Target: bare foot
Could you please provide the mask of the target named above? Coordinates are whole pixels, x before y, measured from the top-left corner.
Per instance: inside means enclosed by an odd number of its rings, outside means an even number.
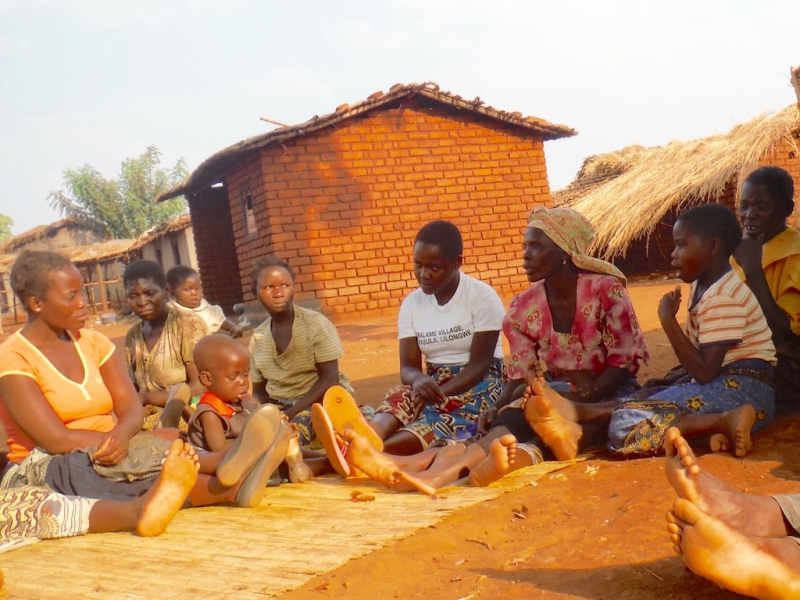
[[[723,481],[701,469],[688,443],[677,428],[671,428],[667,431],[664,447],[667,456],[665,466],[666,476],[679,498],[687,500],[698,506],[701,510],[718,519],[736,531],[745,535],[765,537],[778,537],[787,535],[780,506],[771,498],[756,496],[740,492]]]
[[[347,444],[346,459],[350,466],[359,469],[370,478],[391,488],[396,488],[402,482],[427,495],[432,495],[436,494],[436,489],[421,481],[413,475],[403,472],[400,466],[393,457],[375,449],[367,438],[357,434],[352,428],[346,428],[343,433],[342,437]]]
[[[731,448],[731,439],[734,443],[733,447],[735,456],[744,457],[751,448],[751,442],[750,433],[756,419],[755,407],[749,404],[727,412],[722,415],[727,432],[713,435],[710,440],[711,450],[715,452],[728,452]]]
[[[504,476],[514,466],[517,452],[517,440],[515,436],[511,434],[506,434],[491,443],[488,455],[484,460],[471,470],[469,477],[469,481],[472,486],[481,487],[488,485]]]
[[[312,472],[303,460],[303,458],[299,443],[299,434],[297,425],[291,423],[292,434],[289,440],[285,460],[287,464],[289,473],[289,480],[293,483],[300,483],[304,482],[313,476]]]
[[[733,592],[765,600],[796,597],[800,591],[800,576],[787,565],[763,550],[757,542],[733,530],[721,521],[709,515],[687,500],[678,498],[667,516],[667,528],[676,553],[682,556],[687,567],[697,574]]]
[[[565,405],[571,406],[574,413],[574,408],[569,401],[561,397],[551,389],[547,387],[543,379],[537,379],[530,391],[535,395],[527,397],[524,410],[525,419],[534,431],[550,449],[553,453],[557,460],[573,460],[577,454],[579,441],[583,432],[582,427],[576,422],[562,414],[559,410],[551,401],[554,396],[560,399],[558,406]]]
[[[546,397],[555,410],[561,414],[567,420],[577,423],[579,420],[576,407],[573,402],[563,397],[549,386],[542,376],[531,380],[524,393],[522,407],[524,409],[530,399],[535,395]]]
[[[196,481],[199,464],[194,450],[190,444],[175,440],[171,444],[165,460],[162,466],[162,472],[151,489],[140,499],[142,507],[136,529],[137,533],[141,536],[156,536],[162,533],[183,504]]]
[[[679,498],[686,499],[699,506],[704,510],[708,511],[710,507],[704,503],[697,488],[696,479],[700,472],[700,468],[689,444],[676,427],[672,427],[667,431],[663,445],[666,455],[665,470],[668,481],[675,491]]]
[[[713,434],[709,439],[709,446],[712,452],[727,452],[730,446],[730,443],[728,439],[724,434],[719,433],[717,434]]]

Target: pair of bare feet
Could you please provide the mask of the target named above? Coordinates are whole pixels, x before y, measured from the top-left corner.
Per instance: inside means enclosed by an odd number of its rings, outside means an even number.
[[[390,455],[376,449],[365,436],[360,435],[348,427],[337,438],[344,451],[342,455],[352,470],[358,470],[374,480],[398,491],[418,491],[427,495],[435,495],[439,488],[468,474],[470,485],[482,487],[500,478],[515,466],[517,459],[517,440],[513,435],[507,434],[493,441],[487,454],[480,446],[473,444],[468,447],[460,443],[452,444],[439,448],[430,449],[415,455],[407,456]]]
[[[579,419],[576,404],[563,397],[551,388],[542,377],[531,378],[523,397],[523,409],[526,421],[543,442],[548,446],[557,460],[571,460],[576,457],[583,432]],[[738,457],[744,457],[751,448],[750,432],[756,420],[756,413],[754,407],[748,404],[726,412],[714,415],[702,415],[702,426],[696,433],[707,433],[701,429],[710,427],[714,433],[710,439],[711,450],[715,452],[731,452]],[[686,430],[692,430],[691,417],[687,417]]]
[[[671,511],[666,514],[667,528],[675,551],[692,571],[734,592],[761,599],[800,597],[800,544],[788,537],[789,532],[779,505],[774,499],[743,493],[701,469],[689,445],[675,427],[667,432],[665,443],[667,479],[678,496]]]

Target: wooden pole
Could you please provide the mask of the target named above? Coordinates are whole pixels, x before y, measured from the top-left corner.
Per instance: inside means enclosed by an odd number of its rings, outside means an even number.
[[[96,263],[96,270],[97,278],[100,290],[101,304],[101,311],[104,312],[108,309],[108,305],[107,296],[103,274],[103,268],[101,263]]]
[[[290,127],[293,125],[291,125],[274,120],[264,117],[260,117],[260,120],[283,127]]]

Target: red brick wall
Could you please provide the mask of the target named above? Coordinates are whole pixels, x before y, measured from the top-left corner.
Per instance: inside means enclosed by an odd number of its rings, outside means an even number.
[[[227,194],[225,188],[212,188],[191,196],[189,202],[198,267],[203,285],[204,296],[210,303],[220,305],[226,311],[230,311],[233,304],[244,301],[240,282],[238,261]]]
[[[493,286],[502,295],[517,293],[527,286],[521,267],[521,235],[531,207],[551,204],[542,140],[523,138],[490,122],[482,123],[461,114],[450,115],[442,108],[405,102],[402,106],[387,107],[287,143],[262,150],[259,157],[225,173],[245,300],[254,301],[249,282],[249,272],[256,258],[272,253],[289,261],[297,273],[296,300],[318,305],[327,315],[363,314],[394,311],[415,284],[411,259],[413,239],[421,225],[438,218],[454,222],[464,235],[464,270]],[[242,193],[248,186],[254,200],[257,234],[247,234],[241,203]]]

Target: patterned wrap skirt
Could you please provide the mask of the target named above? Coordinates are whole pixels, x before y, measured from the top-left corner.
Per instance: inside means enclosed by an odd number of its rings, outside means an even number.
[[[40,487],[26,486],[17,488],[0,490],[0,553],[39,540],[73,536],[85,534],[89,527],[89,514],[96,500],[65,496]]]
[[[609,426],[609,450],[624,458],[653,456],[660,452],[667,430],[677,425],[682,417],[689,414],[720,414],[751,403],[756,410],[756,420],[752,432],[758,432],[771,425],[775,412],[775,394],[772,382],[772,367],[766,361],[747,359],[727,364],[715,379],[706,384],[691,382],[657,388],[643,389],[642,392],[651,392],[645,400],[640,392],[635,398],[621,398],[619,406],[614,411]]]
[[[474,436],[477,432],[477,417],[496,401],[502,391],[506,376],[503,360],[494,358],[483,380],[469,390],[457,396],[450,396],[445,401],[425,404],[421,410],[416,409],[412,397],[412,387],[404,385],[398,386],[390,390],[382,403],[377,409],[377,413],[389,413],[401,422],[402,426],[398,431],[408,431],[418,438],[425,450],[437,439],[450,439],[465,440]],[[467,365],[438,365],[430,363],[426,365],[427,374],[440,386],[457,375]]]

